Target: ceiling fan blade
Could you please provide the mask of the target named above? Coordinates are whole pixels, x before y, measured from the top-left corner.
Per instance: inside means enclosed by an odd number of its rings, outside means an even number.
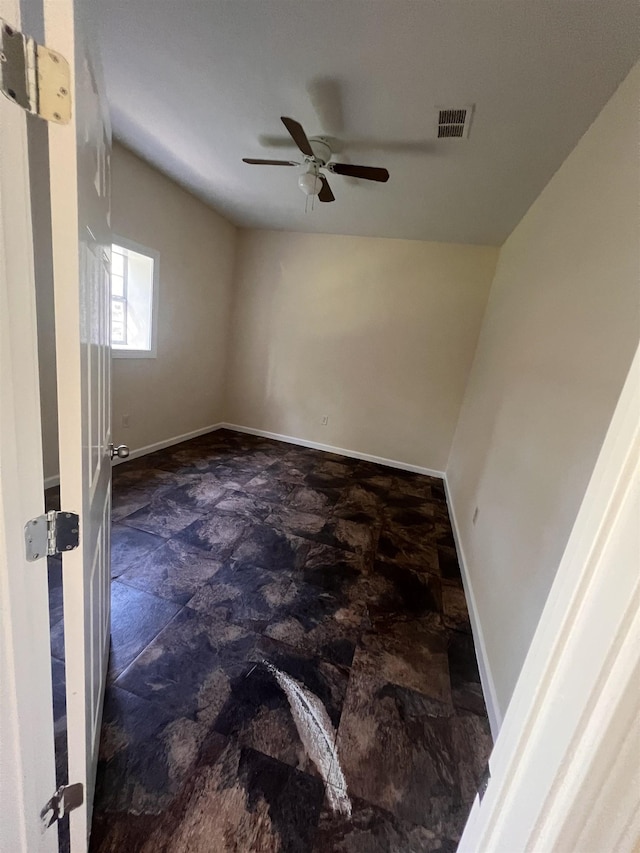
[[[305,132],[300,123],[288,117],[281,117],[281,119],[295,143],[302,153],[313,158],[314,154]]]
[[[319,175],[320,179],[322,182],[322,187],[318,195],[319,202],[331,202],[335,201],[335,197],[326,178],[322,175]]]
[[[389,178],[389,174],[387,170],[383,168],[370,167],[338,163],[332,163],[328,165],[332,172],[343,175],[352,177],[381,182],[386,182]]]
[[[259,159],[247,158],[243,158],[243,162],[250,164],[262,165],[285,166],[298,166],[299,163],[292,161],[275,160]]]

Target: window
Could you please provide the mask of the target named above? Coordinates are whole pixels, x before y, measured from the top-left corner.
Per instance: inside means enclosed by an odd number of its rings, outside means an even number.
[[[111,268],[111,336],[112,354],[116,357],[143,358],[156,357],[156,341],[158,258],[158,253],[127,240],[116,238],[117,242],[112,245]]]

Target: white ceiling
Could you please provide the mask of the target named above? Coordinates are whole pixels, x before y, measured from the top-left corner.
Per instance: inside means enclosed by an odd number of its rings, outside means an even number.
[[[265,0],[94,0],[115,134],[122,142],[241,226],[501,245],[640,55],[638,3],[631,0]],[[340,140],[338,161],[387,167],[391,177],[386,185],[333,176],[329,179],[337,200],[306,213],[295,169],[245,165],[241,157],[299,159],[278,118],[284,114],[301,121],[309,136],[323,134]],[[476,104],[469,140],[436,140],[435,107]]]

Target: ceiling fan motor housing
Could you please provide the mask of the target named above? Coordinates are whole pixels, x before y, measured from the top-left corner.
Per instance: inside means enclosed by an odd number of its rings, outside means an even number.
[[[321,167],[326,165],[331,158],[332,153],[331,148],[324,138],[316,137],[311,137],[309,142],[314,154],[314,159]],[[310,161],[311,161],[311,158],[306,158]]]

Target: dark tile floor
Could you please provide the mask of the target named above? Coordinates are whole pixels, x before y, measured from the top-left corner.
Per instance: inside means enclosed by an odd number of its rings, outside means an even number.
[[[92,853],[205,853],[276,851],[372,853],[454,851],[485,767],[491,742],[442,482],[436,479],[222,430],[114,468],[113,511],[112,655],[103,724],[91,846]],[[53,583],[52,607],[59,608]]]

